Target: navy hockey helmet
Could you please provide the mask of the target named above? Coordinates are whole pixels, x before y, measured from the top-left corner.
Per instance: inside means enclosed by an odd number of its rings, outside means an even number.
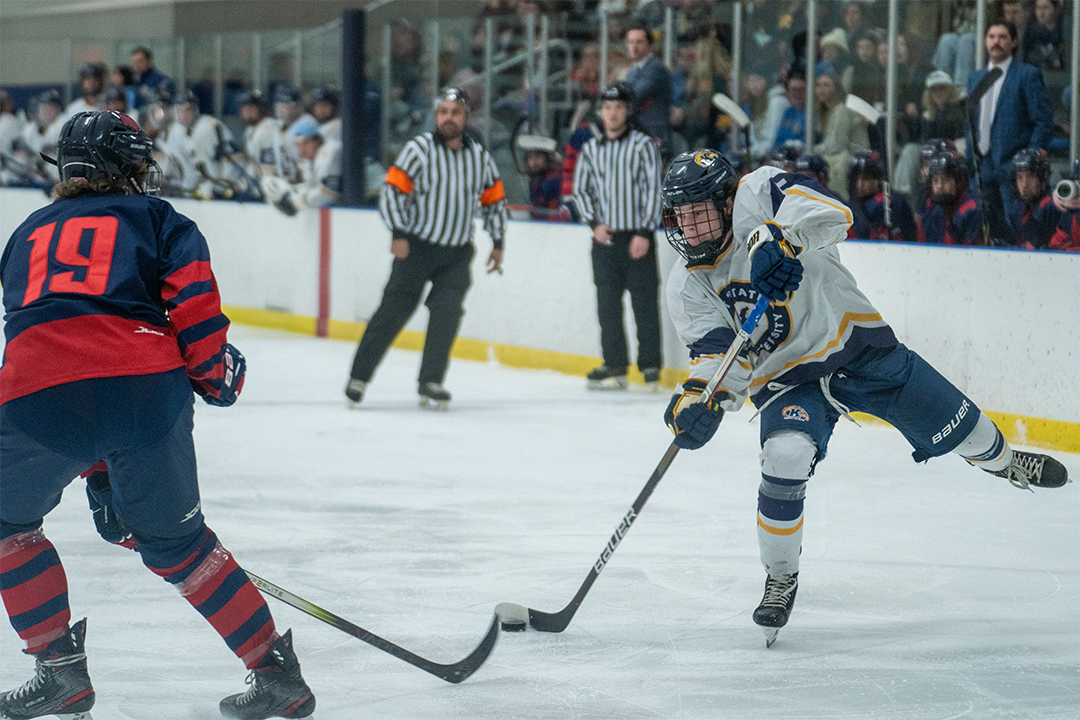
[[[805,150],[805,145],[802,141],[796,140],[788,140],[781,146],[770,152],[766,158],[766,164],[779,168],[787,172],[791,172],[795,171],[795,164],[799,157],[801,157]]]
[[[958,193],[967,187],[968,177],[967,166],[963,156],[956,152],[945,151],[934,154],[931,158],[929,165],[929,178],[945,175],[955,178]]]
[[[866,178],[878,180],[884,180],[885,176],[885,166],[879,153],[875,151],[868,152],[859,152],[852,159],[849,171],[849,176]]]
[[[942,152],[956,152],[957,149],[954,141],[949,139],[932,139],[924,143],[920,148],[920,154],[921,162],[928,165],[933,155]]]
[[[58,154],[57,160],[61,181],[80,179],[90,180],[104,175],[114,181],[128,182],[141,194],[155,194],[157,177],[160,172],[153,157],[153,143],[132,118],[120,112],[81,112],[67,121],[61,130],[57,146]],[[137,185],[141,179],[143,186]]]
[[[1045,150],[1041,148],[1023,148],[1015,154],[1011,162],[1010,171],[1011,178],[1015,180],[1017,172],[1024,171],[1032,173],[1043,183],[1048,183],[1051,173],[1050,159]]]
[[[326,102],[331,104],[336,108],[339,103],[338,91],[328,87],[321,87],[312,91],[311,98],[312,103]]]
[[[730,242],[731,214],[728,208],[728,199],[733,198],[738,186],[739,175],[721,154],[711,149],[701,149],[680,154],[672,162],[662,184],[663,224],[668,241],[676,251],[692,264],[708,264],[715,260]],[[680,207],[699,203],[709,203],[707,217],[699,220],[685,211],[680,212]],[[692,244],[687,238],[687,231],[699,242]]]
[[[830,179],[831,172],[828,164],[821,155],[813,154],[799,156],[795,162],[794,168],[795,172],[802,174],[806,174],[816,178],[823,184],[827,184]]]
[[[601,104],[606,101],[616,101],[623,102],[630,109],[634,108],[635,96],[632,86],[628,83],[623,81],[618,81],[608,85],[600,94],[599,99]]]

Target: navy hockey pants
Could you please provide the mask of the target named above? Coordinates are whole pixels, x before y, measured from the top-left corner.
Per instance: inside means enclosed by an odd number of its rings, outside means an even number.
[[[952,452],[973,429],[980,415],[978,407],[920,356],[902,344],[890,348],[868,348],[834,373],[829,384],[830,395],[850,410],[864,412],[887,421],[903,434],[914,449],[913,457],[917,463]],[[811,435],[818,448],[818,460],[824,457],[829,439],[840,413],[826,398],[818,381],[800,385],[778,397],[761,412],[761,439],[762,445],[770,435],[781,430],[794,430]]]
[[[105,460],[108,466],[115,510],[135,536],[147,565],[170,568],[176,551],[168,549],[200,538],[203,532],[193,438],[193,393],[184,368],[165,373],[84,380],[49,388],[0,405],[0,538],[39,527],[44,516],[58,505],[64,488],[96,461]]]

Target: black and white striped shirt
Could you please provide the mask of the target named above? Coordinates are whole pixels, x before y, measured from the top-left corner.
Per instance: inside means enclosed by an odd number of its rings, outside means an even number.
[[[484,227],[493,240],[496,249],[502,248],[507,218],[504,188],[496,166],[490,154],[478,143],[466,136],[460,150],[451,150],[432,131],[413,138],[407,143],[388,172],[380,197],[379,205],[381,216],[396,238],[411,236],[439,245],[460,246],[471,242],[474,232],[474,217],[478,208],[483,216]]]
[[[661,165],[659,150],[651,137],[637,130],[629,130],[617,139],[592,138],[585,142],[575,166],[573,185],[573,197],[583,222],[593,227],[603,224],[615,231],[653,230],[659,226],[661,217],[660,171]]]

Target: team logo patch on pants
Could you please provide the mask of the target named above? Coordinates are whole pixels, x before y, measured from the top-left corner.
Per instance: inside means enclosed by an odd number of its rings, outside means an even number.
[[[792,405],[784,408],[782,412],[782,416],[784,420],[789,420],[805,422],[809,422],[810,417],[807,411],[799,405]]]

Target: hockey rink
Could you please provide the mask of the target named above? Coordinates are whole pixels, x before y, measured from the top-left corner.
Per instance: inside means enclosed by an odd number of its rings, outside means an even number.
[[[755,528],[759,428],[748,408],[726,417],[713,441],[700,451],[680,453],[564,633],[503,633],[487,663],[460,686],[446,683],[276,600],[268,599],[280,630],[291,628],[306,678],[317,696],[319,720],[497,720],[863,718],[888,720],[1080,718],[1080,481],[1057,490],[1021,491],[950,456],[915,466],[904,438],[886,426],[841,422],[808,490],[800,589],[792,618],[770,650],[750,616],[764,589]],[[588,392],[582,378],[454,360],[446,384],[455,396],[448,413],[417,408],[418,352],[390,351],[361,405],[350,411],[342,393],[356,345],[234,325],[229,338],[247,357],[249,371],[242,397],[233,408],[196,407],[196,436],[204,514],[244,568],[436,663],[460,661],[480,642],[498,602],[509,601],[555,613],[567,604],[671,442],[661,418],[670,394]],[[66,564],[74,619],[88,617],[88,664],[98,696],[94,719],[191,720],[219,718],[219,698],[244,690],[245,669],[204,620],[131,552],[105,543],[96,535],[81,482],[75,482],[44,526]],[[0,631],[0,689],[9,690],[30,678],[34,666],[7,622]],[[1080,455],[1056,454],[1079,479]],[[993,408],[995,398],[973,398]]]

